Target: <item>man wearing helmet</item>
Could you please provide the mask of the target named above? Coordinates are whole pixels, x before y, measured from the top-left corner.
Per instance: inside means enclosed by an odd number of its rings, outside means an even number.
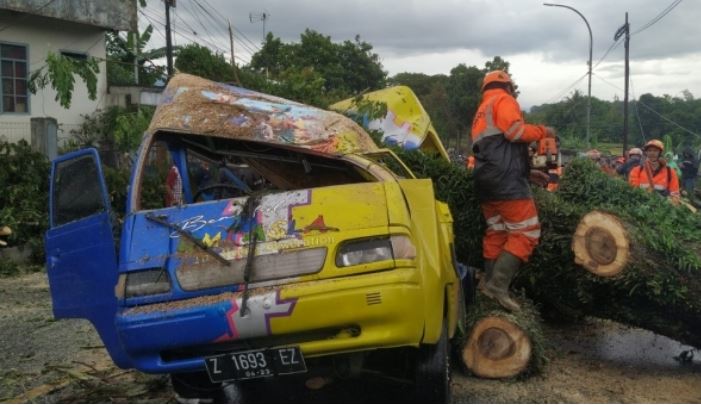
[[[640,165],[643,153],[640,148],[634,147],[629,150],[628,155],[628,160],[621,166],[617,168],[617,173],[624,176],[627,180],[629,178],[629,174],[632,169]]]
[[[629,175],[629,184],[635,187],[639,187],[647,190],[651,192],[654,190],[663,196],[668,197],[673,204],[679,204],[680,200],[679,181],[676,172],[667,165],[665,160],[659,157],[664,151],[664,144],[655,138],[646,143],[643,149],[645,153],[646,159],[644,163],[632,169]]]
[[[555,136],[554,130],[543,126],[526,124],[514,93],[514,85],[508,73],[500,69],[486,74],[482,86],[482,100],[473,121],[471,134],[475,159],[474,180],[476,189],[487,224],[483,242],[486,275],[479,289],[486,295],[494,299],[507,309],[514,311],[521,309],[509,294],[509,286],[520,265],[528,260],[540,237],[540,226],[534,201],[528,184],[529,180],[544,173],[536,171],[532,174],[529,166],[528,143]]]

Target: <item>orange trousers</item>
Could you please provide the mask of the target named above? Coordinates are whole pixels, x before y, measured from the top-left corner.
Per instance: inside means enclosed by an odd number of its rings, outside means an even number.
[[[487,228],[483,240],[483,255],[486,260],[495,260],[502,251],[506,251],[526,262],[529,258],[538,242],[541,230],[534,199],[490,201],[481,204],[482,211],[487,223]]]

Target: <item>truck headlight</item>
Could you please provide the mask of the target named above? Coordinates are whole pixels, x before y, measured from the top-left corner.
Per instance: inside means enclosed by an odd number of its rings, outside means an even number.
[[[151,269],[143,271],[135,271],[126,274],[125,293],[126,298],[141,296],[153,295],[170,292],[171,285],[168,273],[165,269],[157,268],[159,269]]]
[[[353,266],[368,263],[397,259],[411,259],[415,258],[416,250],[412,242],[407,236],[401,235],[394,235],[396,236],[369,239],[365,239],[344,243],[340,248],[336,257],[336,266],[343,267]]]

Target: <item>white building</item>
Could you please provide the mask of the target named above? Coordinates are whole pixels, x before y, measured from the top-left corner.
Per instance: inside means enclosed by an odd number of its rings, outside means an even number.
[[[137,27],[136,0],[0,0],[0,116],[0,137],[4,136],[8,140],[30,139],[30,117],[54,117],[59,125],[59,139],[68,134],[71,129],[77,129],[83,120],[82,116],[90,114],[106,105],[107,93],[105,31],[135,31]],[[81,78],[76,76],[70,109],[64,109],[55,99],[57,94],[49,86],[32,94],[27,90],[30,73],[44,66],[49,51],[77,58],[94,57],[100,60],[96,100],[89,100],[87,89]]]

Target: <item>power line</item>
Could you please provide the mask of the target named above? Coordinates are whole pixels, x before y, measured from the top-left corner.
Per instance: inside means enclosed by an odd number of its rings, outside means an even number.
[[[594,77],[595,76],[600,80],[613,88],[614,88],[620,91],[624,91],[624,89],[622,89],[619,87],[611,83],[607,80],[597,74],[594,73]]]
[[[202,37],[199,37],[197,33],[193,31],[193,35],[200,38],[194,38],[180,31],[176,30],[172,30],[176,35],[180,35],[184,39],[193,43],[198,43],[206,45],[208,47],[212,48],[215,52],[225,54],[223,55],[228,55],[230,52],[214,44]],[[156,18],[146,14],[139,10],[146,19],[153,24],[159,24],[163,26],[166,25],[159,21],[153,21],[152,18]],[[245,64],[249,64],[250,62],[235,54],[235,58]],[[162,33],[161,36],[165,36]]]
[[[638,106],[637,105],[638,101],[633,88],[633,84],[632,79],[630,80],[631,92],[635,101],[634,106],[637,120],[638,120],[640,131],[641,136],[644,142],[648,141],[647,140],[644,134],[644,129],[643,131],[642,123],[640,118]]]
[[[219,24],[217,21],[217,16],[220,20],[222,25],[221,26],[227,37],[228,35],[228,21],[223,17],[215,11],[214,12],[210,11],[215,9],[205,0],[203,0],[207,7],[203,6],[199,0],[193,0],[196,6],[202,9],[203,11],[210,19],[215,25]],[[234,30],[241,36],[238,38],[244,40],[238,42],[247,49],[251,55],[255,53],[261,49],[247,37],[244,33],[239,30],[234,26]]]
[[[698,134],[684,127],[672,120],[664,116],[645,104],[645,103],[640,102],[641,105],[661,118],[668,122],[689,133],[695,136],[700,137],[701,137],[701,134]]]
[[[214,35],[212,35],[200,18],[200,15],[196,8],[193,7],[190,12],[191,15],[194,16],[200,26],[208,37],[210,41],[210,42],[215,43],[217,42]],[[185,6],[185,2],[180,2],[183,7]]]
[[[560,99],[585,78],[588,76],[588,72],[585,72],[584,74],[570,85],[563,91],[558,92],[556,96],[547,99],[546,104]]]
[[[226,51],[210,41],[203,37],[201,37],[195,33],[194,35],[198,37],[197,39],[193,39],[193,38],[179,31],[173,30],[172,31],[193,42],[202,42],[220,52],[226,53]],[[151,18],[157,18],[152,15],[150,19],[146,14],[142,13],[150,22],[155,23]],[[157,21],[158,24],[165,27],[165,23]]]
[[[633,35],[639,33],[652,26],[673,10],[676,6],[680,4],[682,0],[674,0],[671,4],[650,21],[637,30],[630,34]]]
[[[602,63],[611,51],[616,48],[623,42],[624,38],[620,38],[619,40],[613,42],[611,45],[603,55],[596,63],[592,68],[592,70],[596,68],[600,63]]]
[[[221,27],[211,14],[207,11],[204,16],[209,18],[209,21],[213,22],[215,28],[216,27],[222,28],[224,34],[225,37],[228,37],[228,21],[226,24],[226,29]],[[188,7],[182,9],[185,10],[196,19],[197,19],[200,25],[206,30],[205,25],[199,17],[200,13],[198,12],[192,11],[192,8]],[[250,55],[252,55],[257,52],[254,50],[244,42],[239,41],[238,44],[242,46]],[[185,22],[185,20],[181,15],[181,20],[183,20],[184,24],[191,30],[193,34],[199,37],[201,37],[194,28]],[[213,36],[207,31],[210,37],[210,44],[217,41],[212,38]],[[201,7],[203,7],[198,3],[196,4]],[[182,2],[183,6],[184,7],[185,2]],[[218,46],[217,47],[219,49],[223,49]],[[191,7],[195,7],[191,5]]]

